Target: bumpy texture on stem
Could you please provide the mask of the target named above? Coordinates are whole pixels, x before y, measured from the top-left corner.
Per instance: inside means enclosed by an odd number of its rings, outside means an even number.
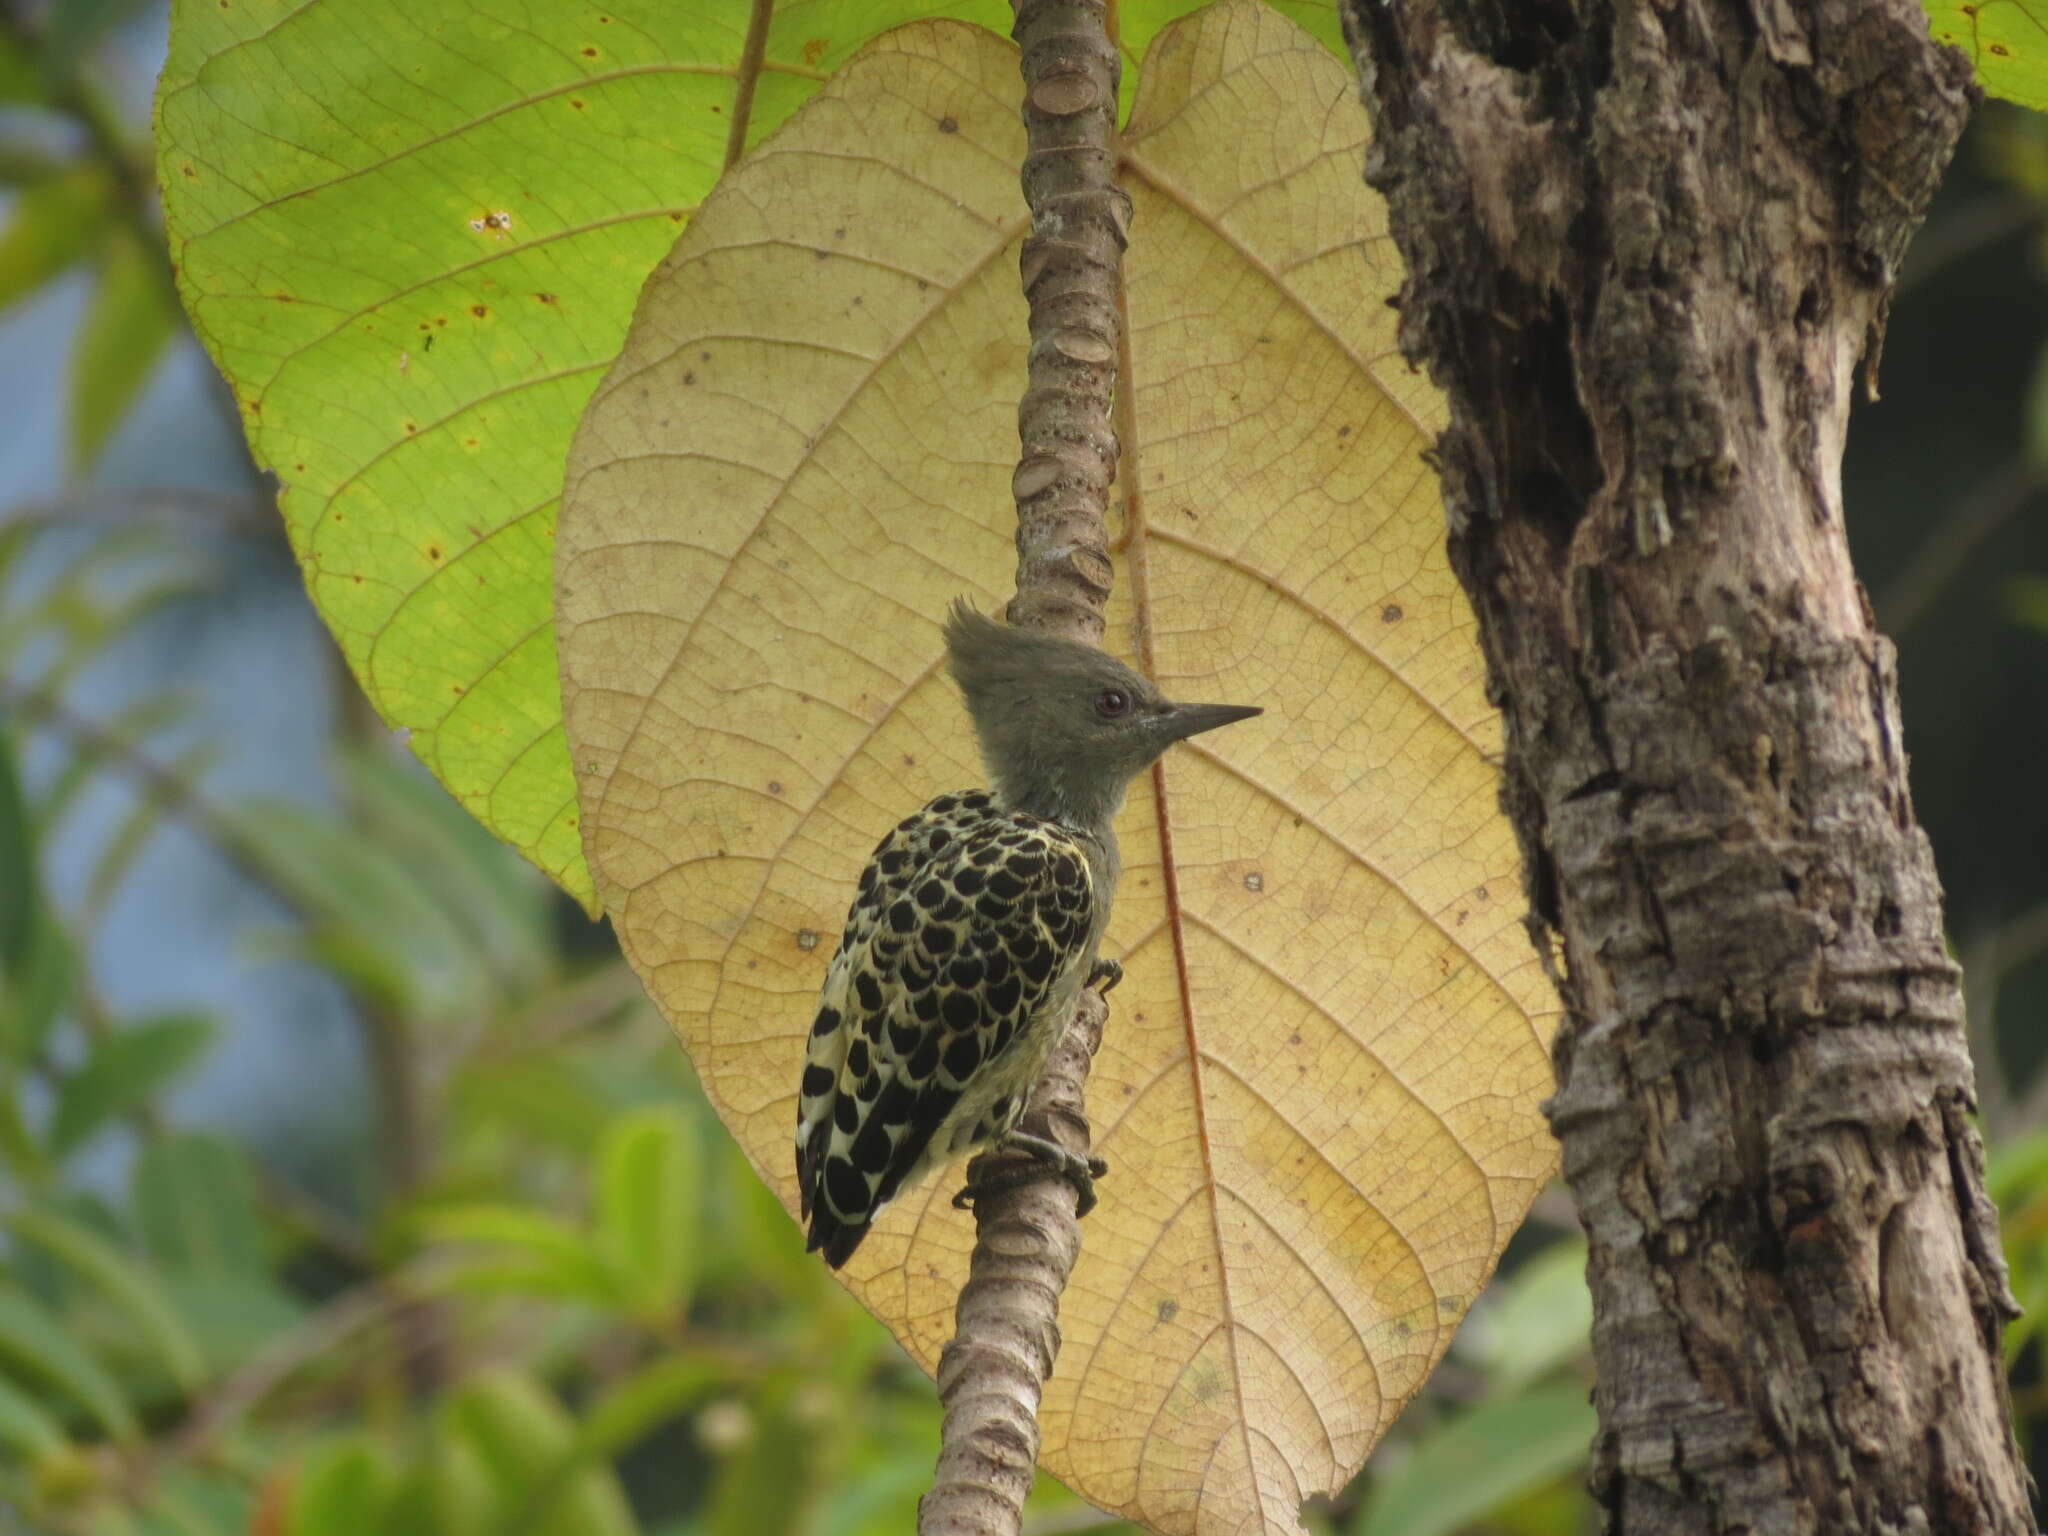
[[[1018,0],[1013,34],[1020,45],[1028,145],[1021,180],[1033,227],[1022,248],[1020,279],[1030,307],[1029,377],[1019,408],[1020,461],[1012,481],[1018,514],[1018,589],[1006,615],[1013,624],[1099,644],[1112,577],[1105,518],[1119,451],[1110,416],[1120,344],[1118,286],[1131,200],[1114,183],[1114,140],[1120,61],[1107,27],[1107,0]]]
[[[1019,409],[1020,462],[1012,482],[1019,518],[1017,593],[1006,614],[1011,623],[1098,644],[1111,582],[1105,515],[1118,457],[1110,413],[1120,348],[1118,285],[1130,203],[1112,181],[1120,59],[1108,32],[1107,0],[1018,0],[1013,34],[1020,45],[1028,148],[1021,181],[1034,224],[1021,252],[1021,276],[1030,311],[1030,376]],[[1058,1300],[1080,1250],[1075,1191],[1065,1180],[1051,1175],[976,1201],[977,1242],[936,1378],[945,1419],[934,1484],[920,1505],[919,1536],[1016,1536],[1041,1441],[1037,1405],[1059,1349]],[[1021,1126],[1085,1156],[1091,1142],[1083,1086],[1107,1016],[1103,1000],[1091,990],[1050,1061]]]
[[[1998,1338],[2013,1308],[1981,1174],[1958,973],[1944,950],[1939,883],[1907,791],[1891,645],[1876,633],[1848,560],[1837,470],[1858,367],[1873,371],[1892,281],[1968,111],[1967,64],[1932,44],[1917,0],[1512,0],[1341,0],[1376,134],[1367,176],[1385,195],[1410,275],[1402,296],[1403,347],[1447,389],[1453,422],[1438,444],[1453,563],[1474,604],[1507,739],[1503,796],[1521,842],[1533,939],[1563,960],[1552,1121],[1589,1235],[1600,1421],[1591,1482],[1614,1533],[2032,1532],[2024,1479],[2008,1427]]]

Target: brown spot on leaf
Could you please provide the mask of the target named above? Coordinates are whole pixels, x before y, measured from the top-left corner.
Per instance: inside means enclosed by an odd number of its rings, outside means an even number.
[[[1382,609],[1381,618],[1384,623],[1391,624],[1398,622],[1404,617],[1404,609],[1398,604],[1389,603]]]
[[[478,318],[484,318],[488,316],[489,312],[487,306],[480,304],[471,306],[471,311],[472,315]]]
[[[938,121],[938,128],[941,133],[948,134],[957,133],[959,124],[951,114],[941,117]]]

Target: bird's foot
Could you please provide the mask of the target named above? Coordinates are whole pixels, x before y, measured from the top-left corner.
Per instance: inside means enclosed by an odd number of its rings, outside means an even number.
[[[1003,1141],[1002,1150],[1018,1150],[1030,1154],[1031,1161],[1006,1161],[991,1167],[985,1165],[952,1199],[955,1209],[972,1209],[978,1200],[1034,1182],[1050,1174],[1068,1181],[1077,1194],[1076,1218],[1087,1216],[1098,1202],[1093,1181],[1107,1175],[1109,1165],[1100,1157],[1076,1155],[1050,1139],[1015,1130]]]
[[[1104,997],[1120,983],[1124,974],[1123,968],[1118,961],[1105,958],[1096,958],[1086,985]]]

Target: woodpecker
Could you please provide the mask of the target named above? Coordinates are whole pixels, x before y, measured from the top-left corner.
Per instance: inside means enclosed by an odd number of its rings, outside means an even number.
[[[862,874],[808,1034],[794,1148],[809,1247],[837,1269],[854,1253],[883,1207],[932,1169],[974,1149],[1002,1145],[1025,1149],[1074,1184],[1085,1215],[1103,1166],[1016,1126],[1085,985],[1113,987],[1122,969],[1097,955],[1121,866],[1112,824],[1131,781],[1177,740],[1262,713],[1252,706],[1174,704],[1146,679],[1113,657],[1074,641],[1011,629],[956,600],[943,626],[949,669],[963,696],[991,788],[944,793],[901,822],[882,840]],[[955,1204],[1018,1181],[1014,1176],[965,1190]]]

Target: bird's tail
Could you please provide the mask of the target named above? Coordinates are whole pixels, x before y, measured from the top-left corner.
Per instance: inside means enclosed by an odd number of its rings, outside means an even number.
[[[842,1222],[831,1210],[828,1203],[822,1200],[815,1203],[812,1212],[807,1251],[822,1251],[825,1261],[834,1269],[841,1267],[853,1254],[870,1231],[870,1221]]]

